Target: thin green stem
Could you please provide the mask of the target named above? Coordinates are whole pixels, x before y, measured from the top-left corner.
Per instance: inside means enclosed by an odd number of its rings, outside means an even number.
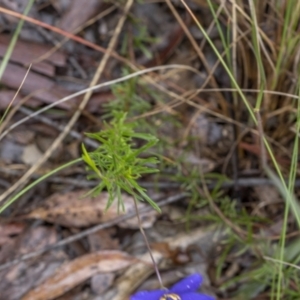
[[[20,20],[9,44],[7,49],[0,66],[0,79],[1,79],[5,70],[12,53],[24,23],[24,21],[25,20],[21,19]],[[23,15],[27,16],[34,2],[34,0],[29,0],[27,5],[24,11]]]
[[[142,222],[141,221],[137,204],[137,200],[133,192],[134,203],[139,226],[140,231],[143,237],[147,248],[152,261],[155,272],[160,285],[161,290],[162,289],[166,289],[165,288],[163,284],[159,269],[157,263],[154,258],[150,245],[145,232],[142,226]]]
[[[289,194],[294,194],[294,186],[296,178],[297,170],[298,155],[299,151],[298,133],[300,132],[300,101],[298,101],[297,110],[296,121],[297,119],[296,126],[296,131],[292,158],[290,170],[288,186]],[[288,217],[290,208],[290,204],[287,200],[285,207],[283,223],[281,234],[280,245],[280,249],[279,260],[284,262],[285,247],[286,235],[287,231]],[[277,286],[277,300],[281,299],[281,289],[282,283],[283,269],[284,265],[280,263],[279,268]]]

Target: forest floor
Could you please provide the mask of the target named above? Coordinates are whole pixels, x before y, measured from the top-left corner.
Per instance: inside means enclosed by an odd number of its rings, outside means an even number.
[[[165,286],[170,286],[188,274],[199,273],[205,278],[200,291],[221,300],[258,299],[300,299],[299,263],[300,257],[299,237],[300,209],[298,201],[299,187],[298,141],[300,125],[299,78],[299,28],[300,5],[298,0],[270,1],[167,0],[163,1],[101,0],[59,0],[13,1],[0,0],[0,55],[2,59],[0,70],[0,222],[0,300],[40,300],[53,299],[126,300],[138,290],[154,290],[160,287],[140,228],[142,224]],[[141,223],[136,218],[135,201],[140,190],[138,207]],[[133,184],[129,187],[120,180],[122,174]],[[114,199],[117,185],[122,199]],[[99,148],[108,152],[101,158]]]

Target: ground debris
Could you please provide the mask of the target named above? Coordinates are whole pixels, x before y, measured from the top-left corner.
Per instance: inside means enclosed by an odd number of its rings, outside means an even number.
[[[6,270],[0,271],[0,276],[2,279],[0,283],[1,295],[1,299],[14,300],[18,300],[22,298],[22,296],[53,273],[61,264],[63,262],[67,260],[67,256],[61,251],[54,251],[46,254],[36,259],[33,259],[18,263],[18,264]],[[2,248],[0,254],[0,259],[1,263],[32,251],[40,249],[53,244],[57,241],[57,235],[55,229],[43,226],[36,227],[28,228],[27,230],[11,243],[6,243]]]
[[[22,300],[47,300],[54,299],[97,273],[117,271],[126,267],[133,263],[135,259],[125,253],[117,251],[102,251],[94,253],[87,254],[63,265],[51,276],[47,278],[44,282],[39,285],[22,297]]]
[[[85,227],[112,220],[125,213],[134,212],[134,199],[131,197],[124,194],[122,197],[125,210],[123,211],[121,206],[119,206],[116,198],[112,205],[107,209],[108,194],[104,192],[97,197],[85,196],[88,192],[88,190],[82,190],[63,194],[57,193],[51,196],[44,202],[42,206],[35,209],[32,212],[22,217],[30,219],[32,218],[45,220],[45,221],[69,227]],[[155,211],[145,214],[141,214],[142,223],[144,227],[151,227],[151,226],[155,220],[157,213]],[[133,218],[118,224],[122,227],[133,228],[138,228],[137,219]],[[138,205],[139,209],[146,204],[140,203]]]

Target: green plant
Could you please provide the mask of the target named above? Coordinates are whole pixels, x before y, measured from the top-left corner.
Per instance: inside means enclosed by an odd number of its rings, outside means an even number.
[[[157,39],[152,37],[149,35],[147,27],[145,25],[141,25],[141,20],[137,19],[138,20],[133,20],[135,27],[135,31],[137,32],[133,35],[132,40],[132,42],[134,49],[138,49],[149,59],[153,58],[152,57],[152,52],[148,50],[148,46],[153,43],[154,43],[158,40]],[[121,52],[122,54],[126,54],[129,41],[129,36],[127,33],[124,38],[123,41]]]
[[[105,115],[104,113],[103,118],[113,118],[113,112],[127,112],[127,118],[132,118],[145,113],[151,109],[151,105],[149,101],[145,100],[140,94],[153,94],[146,85],[141,83],[137,78],[132,78],[124,82],[113,85],[111,89],[115,99],[111,101],[104,105]],[[122,71],[123,76],[126,76],[130,74],[129,70],[124,68]],[[142,125],[146,125],[144,121]]]
[[[89,133],[86,135],[102,143],[97,149],[91,152],[87,151],[84,145],[82,145],[83,154],[82,158],[92,172],[89,176],[89,179],[97,179],[101,182],[89,192],[93,195],[99,194],[105,188],[109,193],[109,200],[107,204],[107,209],[117,196],[119,206],[123,207],[121,193],[122,190],[133,196],[137,200],[146,200],[155,210],[161,211],[156,204],[147,194],[144,188],[139,185],[137,181],[142,175],[158,172],[154,167],[158,161],[156,157],[147,157],[143,158],[139,156],[158,142],[157,138],[149,134],[137,133],[134,131],[135,123],[126,123],[126,113],[120,112],[113,112],[114,117],[110,123],[105,123],[105,129],[97,133]],[[137,140],[141,140],[147,142],[143,145],[137,147]]]
[[[104,189],[108,190],[109,196],[107,204],[107,210],[117,197],[118,203],[118,207],[124,209],[121,192],[124,191],[133,197],[140,230],[143,236],[154,266],[156,273],[162,289],[163,286],[160,274],[145,233],[142,226],[137,205],[137,200],[146,200],[155,210],[160,211],[160,209],[154,201],[147,195],[146,190],[139,185],[137,181],[142,175],[158,172],[154,167],[158,162],[157,158],[153,156],[143,157],[139,157],[158,142],[157,138],[149,134],[135,132],[134,128],[137,124],[133,122],[126,124],[126,113],[122,112],[112,111],[113,118],[110,123],[105,123],[105,129],[97,133],[87,133],[88,136],[102,143],[97,149],[91,152],[87,151],[83,144],[82,149],[83,153],[82,158],[92,173],[87,177],[90,179],[97,179],[101,181],[88,193],[92,195],[98,195]],[[137,146],[139,140],[145,141],[145,145]]]

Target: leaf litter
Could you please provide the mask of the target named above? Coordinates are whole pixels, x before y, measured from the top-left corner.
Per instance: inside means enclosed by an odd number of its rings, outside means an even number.
[[[111,299],[110,295],[119,289],[116,295],[126,295],[152,274],[152,267],[143,248],[143,261],[138,263],[135,250],[141,247],[141,237],[136,245],[133,237],[139,226],[136,218],[131,218],[108,230],[102,230],[64,248],[50,251],[43,255],[20,263],[1,272],[6,300],[23,299],[75,299],[86,292],[90,299],[98,297]],[[123,196],[125,212],[118,210],[117,201],[106,211],[108,195],[104,192],[97,197],[83,197],[89,190],[77,190],[63,183],[50,184],[46,182],[40,189],[47,189],[42,192],[36,191],[29,200],[22,199],[20,206],[12,206],[13,215],[25,228],[1,247],[0,262],[3,263],[42,248],[52,246],[62,238],[79,232],[83,229],[116,219],[120,214],[135,212],[134,199],[125,194]],[[0,108],[5,109],[11,96],[18,87],[30,63],[35,62],[14,105],[18,104],[24,96],[32,95],[25,105],[35,109],[87,86],[102,55],[72,42],[63,45],[50,56],[53,46],[63,37],[25,25],[1,82],[6,88],[0,96],[7,100]],[[128,21],[119,46],[131,52],[135,52],[132,42],[144,44],[143,38],[140,33],[144,31],[147,35],[143,49],[150,49],[154,56],[150,58],[143,51],[137,50],[131,61],[147,65],[155,65],[168,61],[169,57],[175,54],[184,39],[183,31],[167,10],[162,10],[160,5],[146,3],[142,5],[135,3],[132,13],[143,19],[143,28]],[[36,1],[32,16],[45,23],[59,26],[71,32],[79,27],[84,28],[87,22],[111,4],[101,1],[88,1],[82,8],[82,1],[59,1]],[[154,227],[158,219],[162,217],[155,210],[141,215],[142,225],[149,234],[156,233],[151,241],[156,252],[164,263],[168,261],[173,265],[176,253],[180,253],[179,248],[185,249],[187,245],[196,242],[190,235],[190,242],[185,243],[176,235],[178,227],[172,226],[179,219],[184,217],[182,211],[171,223],[172,230],[166,230],[174,235],[174,240],[180,240],[181,245],[171,249],[172,243],[155,232]],[[26,163],[32,164],[37,157],[31,148],[34,144],[43,152],[48,148],[41,149],[40,136],[50,135],[54,138],[58,133],[56,126],[46,125],[37,120],[31,120],[29,124],[35,135],[30,139],[17,140],[14,147],[21,146],[20,151],[28,150],[25,159],[19,152],[3,164],[14,170],[14,164],[19,164],[26,168]],[[94,94],[84,113],[84,120],[76,125],[75,129],[81,137],[87,128],[100,129],[102,124],[99,117],[103,116],[103,103],[112,101],[115,97],[109,88]],[[83,29],[78,33],[87,39],[106,46],[119,17],[120,9],[116,12]],[[72,115],[79,99],[75,99],[58,106],[44,117],[64,125],[68,117]],[[69,155],[67,149],[73,142],[79,149],[81,138],[74,141],[68,138],[62,146],[63,151],[48,162],[45,168],[54,168],[56,163]],[[102,79],[104,81],[120,75],[122,66],[111,59]],[[80,181],[85,181],[85,172],[80,166],[61,174],[61,176],[76,178]],[[200,159],[191,153],[186,160],[188,166],[198,165],[203,167],[211,161]],[[6,52],[10,35],[0,34],[0,57]],[[154,186],[147,191],[156,194],[163,198],[181,191],[170,188],[166,194],[162,194]],[[124,271],[137,265],[142,269],[133,276],[127,279]],[[180,78],[178,83],[187,82],[193,87],[193,80]],[[15,180],[15,176],[5,173],[5,178],[11,182]],[[164,130],[172,141],[172,136],[177,134],[171,130]],[[20,111],[13,120],[23,117]],[[149,103],[158,101],[147,96]],[[146,203],[138,203],[139,208],[145,207]],[[169,214],[171,209],[166,208],[165,216]],[[176,159],[180,150],[173,152]],[[155,43],[149,43],[153,36]],[[124,43],[128,38],[129,44]],[[126,247],[131,244],[134,248]],[[46,134],[52,130],[53,134]],[[28,35],[31,29],[32,35]],[[195,233],[194,237],[200,237]]]
[[[86,227],[101,223],[107,222],[114,219],[123,214],[132,212],[135,210],[134,199],[126,194],[122,195],[122,198],[124,202],[124,211],[120,210],[116,199],[108,210],[107,208],[108,194],[104,192],[97,197],[85,196],[88,192],[88,190],[81,190],[63,194],[59,193],[54,194],[45,200],[41,207],[36,208],[28,214],[22,217],[27,219],[32,218],[44,220],[48,222],[57,224],[68,227]],[[154,211],[146,214],[141,214],[142,223],[144,227],[151,227],[155,220],[158,213]],[[120,227],[134,228],[138,228],[138,224],[136,218],[132,218],[119,224]],[[146,205],[140,202],[137,207],[141,208]]]
[[[84,255],[72,261],[62,265],[56,272],[40,285],[32,290],[24,296],[23,295],[22,300],[47,300],[54,299],[97,273],[117,271],[122,269],[132,264],[135,260],[135,258],[131,257],[126,253],[118,251],[111,251],[101,251]]]
[[[49,252],[41,257],[21,262],[7,270],[0,271],[1,283],[0,281],[1,299],[14,300],[18,300],[22,298],[22,296],[38,284],[53,274],[55,270],[61,266],[68,258],[63,251],[59,250],[54,252]],[[6,243],[2,248],[0,254],[0,262],[2,263],[15,258],[19,256],[54,244],[57,240],[57,233],[53,227],[38,226],[29,228],[11,243]]]
[[[163,276],[173,274],[168,282],[172,283],[184,274],[199,271],[210,275],[212,285],[219,290],[220,285],[253,270],[255,251],[241,251],[235,242],[231,249],[227,239],[206,253],[206,262],[199,261],[198,250],[212,245],[215,239],[223,240],[217,233],[204,241],[192,226],[201,227],[212,220],[223,222],[211,213],[204,196],[192,190],[197,183],[193,177],[201,171],[213,190],[213,199],[228,219],[239,218],[246,210],[250,217],[274,220],[272,224],[260,222],[250,223],[248,230],[267,239],[280,234],[284,226],[281,214],[283,210],[282,198],[273,187],[250,188],[231,185],[221,190],[215,187],[222,184],[221,173],[231,178],[242,177],[245,184],[254,178],[257,183],[263,179],[260,166],[261,148],[255,132],[256,128],[248,119],[245,109],[224,92],[211,93],[203,83],[208,80],[210,88],[230,87],[229,79],[216,56],[179,2],[173,2],[184,23],[179,25],[165,3],[136,1],[133,5],[115,51],[123,55],[139,68],[162,64],[179,63],[192,66],[200,73],[180,72],[151,74],[151,86],[133,79],[128,86],[135,87],[129,94],[123,88],[118,96],[126,100],[118,106],[133,112],[132,117],[139,118],[142,114],[151,126],[150,130],[171,146],[162,155],[169,163],[161,165],[162,178],[166,187],[163,195],[156,185],[157,177],[146,178],[151,184],[148,193],[157,193],[163,198],[187,188],[192,195],[177,205],[181,209],[174,218],[172,210],[168,205],[160,215],[148,213],[141,216],[156,256],[162,264]],[[153,282],[152,269],[140,235],[136,235],[138,225],[135,217],[112,228],[100,231],[58,250],[54,250],[34,259],[22,262],[1,272],[0,298],[9,299],[91,299],[96,300],[123,299],[141,285]],[[119,213],[115,205],[106,211],[107,193],[102,193],[98,198],[82,197],[88,190],[75,190],[76,181],[83,184],[76,187],[88,186],[82,166],[76,166],[62,172],[56,181],[47,181],[35,188],[4,213],[0,229],[0,263],[7,262],[32,251],[54,245],[63,238],[77,234],[90,227],[116,219]],[[88,86],[103,54],[72,41],[60,43],[65,38],[55,33],[25,22],[1,82],[0,103],[1,113],[7,108],[27,70],[29,64],[33,62],[31,70],[13,105],[17,105],[28,95],[25,105],[33,111]],[[55,0],[36,0],[29,15],[39,21],[69,31],[105,49],[122,13],[122,5],[105,1],[85,1]],[[41,154],[33,149],[35,144],[43,154],[72,115],[81,98],[57,106],[43,115],[47,122],[35,119],[20,127],[19,138],[0,141],[0,193],[4,192]],[[295,133],[285,128],[294,127],[295,106],[283,95],[279,97],[270,94],[266,97],[262,114],[266,137],[270,139],[276,160],[287,175]],[[78,158],[84,133],[101,130],[106,109],[103,104],[113,102],[117,97],[109,87],[93,94],[80,119],[73,129],[76,134],[65,139],[56,153],[38,173],[32,174],[36,178],[72,158]],[[247,50],[250,41],[245,30],[237,44],[239,48],[237,78],[242,78],[244,88],[256,88],[257,71]],[[206,0],[188,2],[220,51],[224,50]],[[0,57],[4,56],[19,18],[1,14]],[[130,69],[111,57],[100,82],[119,77]],[[266,30],[271,38],[264,53],[275,46],[276,28],[281,29],[280,21],[273,24],[262,15],[258,20],[263,20],[262,33]],[[25,9],[26,1],[15,0],[11,1],[1,0],[0,5],[20,13]],[[290,80],[298,77],[287,65],[290,78],[280,77],[273,90],[284,91],[283,85],[289,88]],[[224,3],[224,11],[220,12],[222,27],[229,28],[231,19],[229,3]],[[218,293],[221,298],[232,299],[241,282]],[[134,92],[147,104],[147,110],[141,110],[136,103],[129,102]],[[198,57],[190,43],[192,37],[205,56],[205,62]],[[126,212],[134,212],[133,199],[124,194]],[[116,268],[101,274],[106,257]],[[25,117],[20,109],[12,115],[11,124]],[[289,234],[295,236],[293,216],[288,219]],[[238,28],[249,28],[242,16],[238,20]],[[182,240],[181,229],[191,224],[191,231],[182,232],[189,240]],[[154,83],[168,89],[168,93],[159,94]],[[292,292],[297,293],[294,280],[286,279]],[[298,66],[293,55],[289,55],[288,64]],[[246,97],[251,105],[256,102],[252,92]],[[228,161],[236,155],[239,159],[236,167]],[[182,26],[187,26],[192,36],[187,39]],[[171,129],[165,125],[164,116],[174,125]],[[174,91],[181,99],[173,102]],[[228,253],[222,266],[223,253]],[[134,257],[142,258],[143,262],[137,262]],[[171,186],[175,179],[177,187]],[[233,109],[237,114],[229,115]],[[223,199],[226,194],[231,200]],[[156,108],[164,113],[159,115]],[[235,128],[239,136],[234,136]],[[196,251],[188,249],[196,246]],[[169,237],[163,236],[165,230]]]

